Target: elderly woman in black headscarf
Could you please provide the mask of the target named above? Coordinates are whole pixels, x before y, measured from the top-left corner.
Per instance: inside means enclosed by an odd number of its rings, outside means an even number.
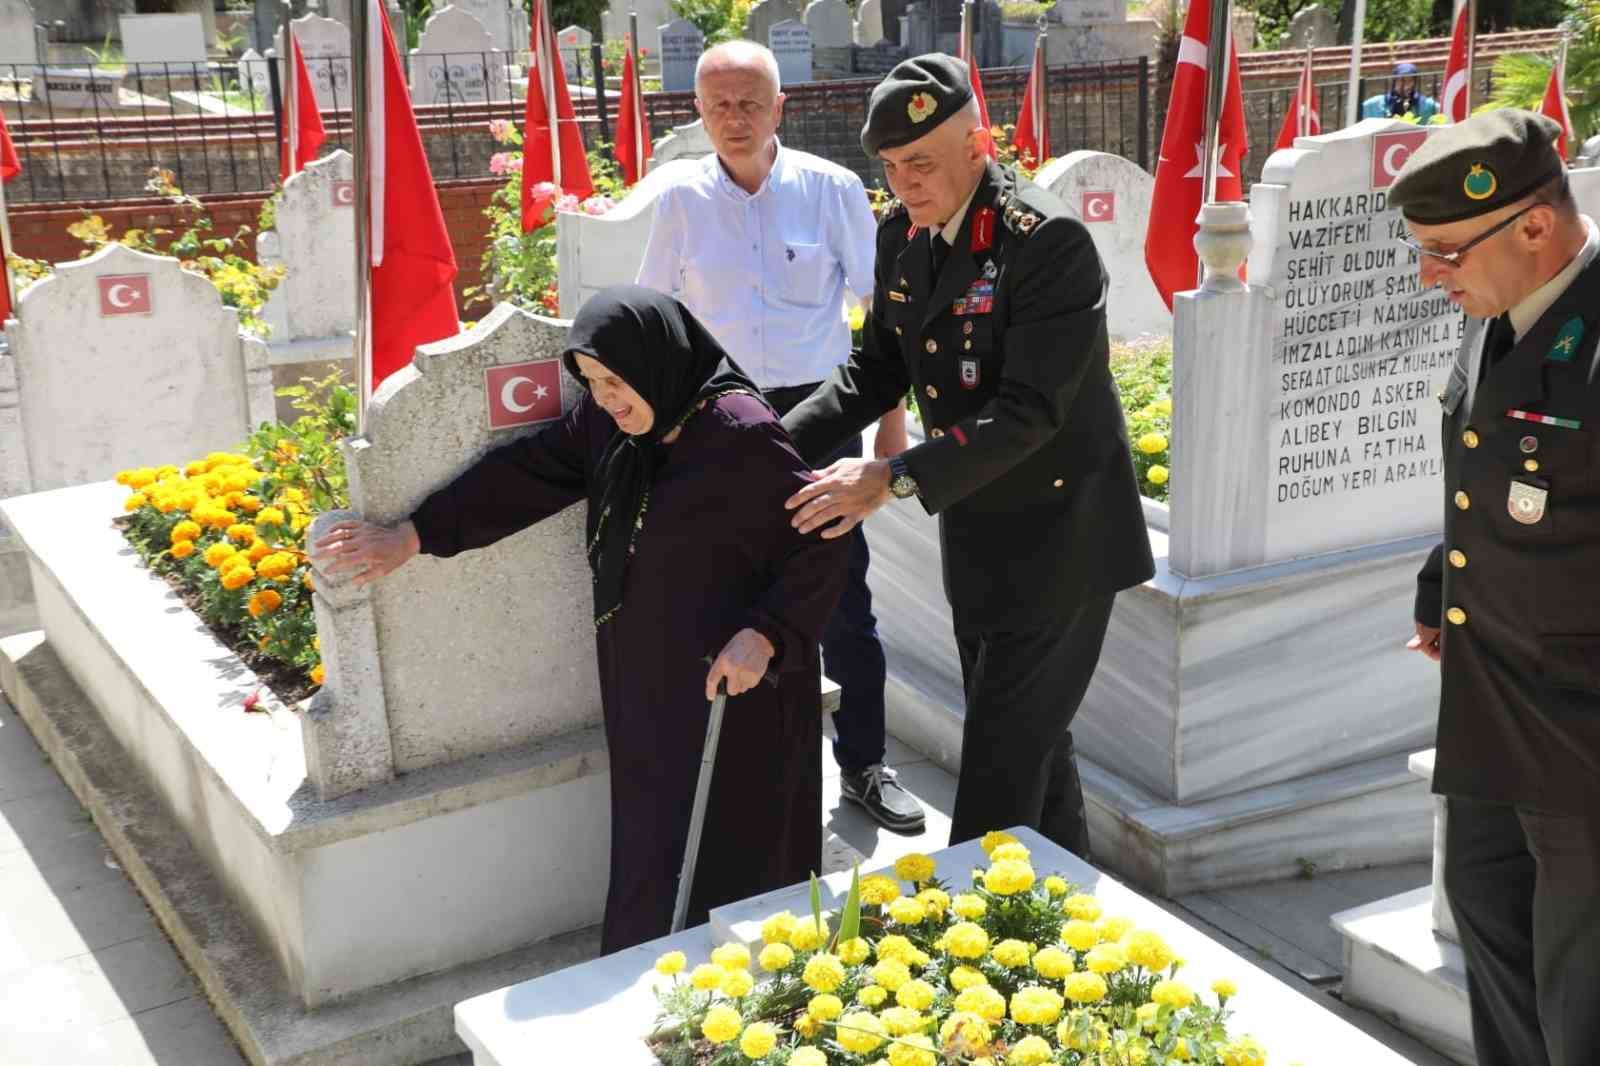
[[[608,953],[668,933],[712,695],[725,682],[729,695],[689,911],[691,923],[705,920],[708,908],[803,880],[820,865],[820,705],[817,643],[845,577],[846,544],[793,531],[782,502],[808,480],[808,469],[756,387],[678,300],[640,287],[620,286],[593,296],[574,320],[564,361],[588,392],[563,419],[489,453],[393,528],[358,522],[338,523],[315,547],[360,582],[375,580],[420,552],[447,557],[492,543],[587,499],[587,551],[593,575],[597,657],[611,773],[611,871],[601,947]]]

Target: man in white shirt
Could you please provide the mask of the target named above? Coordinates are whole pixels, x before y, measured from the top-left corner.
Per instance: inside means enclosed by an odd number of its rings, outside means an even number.
[[[782,147],[776,135],[783,103],[776,60],[769,50],[750,41],[731,41],[704,52],[696,68],[696,106],[716,154],[701,161],[695,173],[661,193],[637,282],[680,298],[757,383],[780,416],[807,397],[849,355],[850,337],[843,316],[846,295],[867,299],[874,288],[876,223],[860,179],[848,170],[810,154]],[[834,753],[841,770],[841,792],[888,829],[914,833],[924,828],[924,811],[883,763],[886,745],[884,699],[885,664],[866,581],[870,553],[860,528],[853,532],[850,578],[822,642],[825,668],[842,690]],[[874,448],[881,459],[907,448],[903,406],[881,420]],[[821,463],[862,454],[858,441]]]

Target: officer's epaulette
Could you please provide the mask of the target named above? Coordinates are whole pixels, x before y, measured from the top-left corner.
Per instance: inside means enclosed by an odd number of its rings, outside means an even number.
[[[1004,222],[1009,229],[1023,236],[1029,235],[1038,224],[1043,221],[1043,216],[1025,204],[1012,192],[1001,193],[996,202]]]
[[[890,222],[896,218],[907,214],[907,210],[903,202],[897,197],[891,197],[883,206],[878,213],[878,221],[880,225]]]

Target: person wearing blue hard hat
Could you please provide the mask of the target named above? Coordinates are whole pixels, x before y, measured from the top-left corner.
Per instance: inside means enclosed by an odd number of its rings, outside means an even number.
[[[1419,123],[1427,123],[1439,110],[1437,101],[1421,92],[1417,67],[1411,62],[1400,62],[1393,70],[1389,91],[1373,96],[1362,102],[1362,118],[1411,117]]]

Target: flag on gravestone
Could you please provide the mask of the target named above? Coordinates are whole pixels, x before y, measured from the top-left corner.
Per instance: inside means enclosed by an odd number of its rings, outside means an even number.
[[[960,38],[960,59],[968,65],[974,96],[977,102],[982,127],[986,130],[991,128],[980,72],[977,63],[970,53],[971,35],[967,32],[966,17],[964,12],[963,17],[963,28]],[[991,137],[988,144],[988,154],[990,158],[996,158],[996,148]]]
[[[1563,49],[1552,69],[1539,110],[1542,114],[1556,122],[1562,128],[1556,144],[1562,160],[1567,160],[1569,140],[1573,129],[1566,97],[1565,76],[1565,50]]]
[[[1468,58],[1471,3],[1467,0],[1461,0],[1455,15],[1451,46],[1444,75],[1444,85],[1441,112],[1452,122],[1463,122],[1468,116]]]
[[[634,59],[634,45],[629,36],[624,55],[621,90],[622,98],[618,112],[615,154],[623,172],[624,186],[632,186],[643,176],[652,152],[648,118],[643,105],[641,85]]]
[[[292,30],[286,34],[291,58],[291,75],[294,79],[293,94],[294,102],[293,113],[283,115],[283,142],[280,154],[280,180],[286,180],[316,158],[325,139],[325,132],[312,81],[300,46]]]
[[[1170,310],[1174,293],[1195,288],[1200,264],[1193,243],[1197,230],[1197,217],[1204,201],[1202,152],[1204,143],[1210,16],[1210,0],[1195,0],[1190,4],[1179,52],[1155,177],[1145,243],[1145,257],[1151,278]],[[1228,37],[1227,83],[1216,137],[1216,201],[1243,201],[1242,163],[1248,147],[1237,53],[1230,33]]]
[[[1312,54],[1308,49],[1304,67],[1275,144],[1275,149],[1292,148],[1297,137],[1320,135],[1322,131],[1320,114],[1316,107]]]
[[[1044,34],[1039,34],[1036,39],[1031,68],[1016,126],[1014,145],[1019,156],[1025,153],[1030,156],[1035,167],[1041,166],[1050,156],[1050,149],[1047,110],[1045,106],[1045,94],[1047,90],[1044,49]]]
[[[389,24],[379,0],[365,0],[369,5],[368,123],[369,135],[368,177],[370,193],[370,330],[372,386],[374,390],[387,376],[410,362],[417,346],[457,334],[459,323],[452,284],[456,263]]]
[[[529,71],[525,115],[521,205],[523,233],[530,232],[544,224],[547,208],[562,192],[585,199],[594,193],[581,134],[568,92],[546,0],[535,0],[530,43],[531,67]]]

